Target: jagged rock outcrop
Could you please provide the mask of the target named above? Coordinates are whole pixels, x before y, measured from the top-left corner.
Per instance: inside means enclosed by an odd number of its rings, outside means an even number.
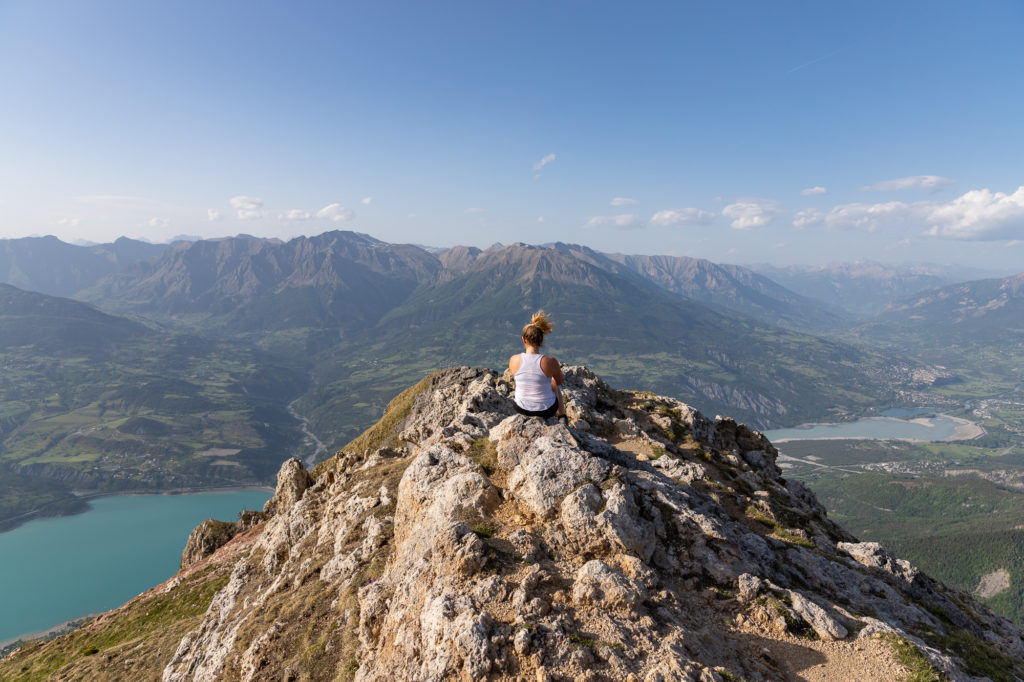
[[[180,570],[187,569],[212,554],[239,534],[252,528],[265,520],[268,515],[262,512],[248,511],[243,511],[236,522],[224,522],[212,519],[205,520],[191,532],[184,548],[180,564]]]
[[[775,464],[777,450],[761,435],[729,419],[711,420],[679,401],[649,394],[614,391],[583,367],[565,369],[569,427],[513,414],[508,381],[492,371],[457,367],[422,383],[386,416],[387,430],[363,441],[387,445],[368,452],[345,451],[308,474],[296,459],[283,466],[271,518],[215,597],[199,628],[185,637],[163,672],[163,680],[281,680],[350,678],[357,680],[720,680],[728,673],[749,680],[791,679],[793,643],[772,648],[781,637],[803,636],[853,649],[880,635],[908,642],[951,680],[981,679],[965,649],[982,653],[1012,675],[1024,676],[1022,630],[974,602],[968,595],[938,583],[874,543],[862,543],[829,520],[812,493],[797,481],[786,481]]]

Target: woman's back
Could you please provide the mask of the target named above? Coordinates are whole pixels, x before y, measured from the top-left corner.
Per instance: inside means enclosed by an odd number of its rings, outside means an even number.
[[[541,364],[544,356],[538,353],[524,353],[520,354],[519,366],[515,374],[515,402],[525,410],[536,411],[545,410],[555,403],[556,396],[552,387],[551,378],[544,373]]]

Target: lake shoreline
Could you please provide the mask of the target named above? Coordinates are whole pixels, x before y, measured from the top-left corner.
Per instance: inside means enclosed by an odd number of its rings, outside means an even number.
[[[211,487],[178,488],[167,490],[146,490],[116,491],[89,493],[59,500],[48,504],[70,500],[77,500],[84,503],[85,507],[69,512],[60,512],[52,514],[41,513],[43,508],[36,509],[22,514],[0,520],[0,534],[14,530],[31,521],[53,518],[63,518],[88,513],[93,509],[88,501],[110,497],[132,497],[150,495],[164,495],[168,496],[255,490],[274,492],[276,488],[266,485],[235,485],[233,486]]]
[[[109,495],[93,500],[90,513],[70,515],[38,524],[27,524],[13,532],[0,534],[0,584],[18,587],[5,593],[4,608],[0,610],[0,649],[6,649],[16,642],[36,641],[65,633],[118,606],[176,575],[188,534],[206,518],[234,520],[241,509],[260,510],[274,493],[266,486],[232,486],[232,490],[217,489],[180,493]]]
[[[88,623],[97,617],[110,611],[99,611],[65,621],[45,630],[24,634],[0,643],[0,652],[10,647],[17,648],[13,645],[22,646],[40,640],[52,639],[74,631]]]

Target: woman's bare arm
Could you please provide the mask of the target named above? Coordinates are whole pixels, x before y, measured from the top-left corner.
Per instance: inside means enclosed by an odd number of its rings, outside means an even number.
[[[509,377],[513,377],[518,370],[521,362],[521,357],[519,353],[510,357],[509,361],[508,372]]]
[[[559,362],[552,356],[545,355],[541,361],[541,368],[545,375],[551,377],[554,381],[556,385],[561,385],[564,381],[564,376],[561,370]]]

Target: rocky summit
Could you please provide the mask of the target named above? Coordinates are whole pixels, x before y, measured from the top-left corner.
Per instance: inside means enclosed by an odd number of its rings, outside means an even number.
[[[230,532],[196,532],[179,577],[73,633],[76,648],[102,640],[90,656],[69,657],[55,679],[312,680],[757,680],[1021,679],[1024,675],[1024,631],[961,593],[932,579],[876,543],[862,543],[832,521],[807,487],[780,474],[776,450],[762,435],[728,418],[709,419],[684,403],[654,394],[614,390],[584,367],[565,368],[568,426],[514,414],[509,379],[490,370],[455,368],[432,375],[396,398],[376,426],[310,473],[297,458],[284,463],[264,520],[255,517]],[[151,610],[144,600],[201,599],[196,576],[213,576],[206,610],[186,611],[191,628],[174,644],[146,634],[118,641],[106,636],[121,618]],[[2,664],[37,672],[58,640],[17,651]]]

